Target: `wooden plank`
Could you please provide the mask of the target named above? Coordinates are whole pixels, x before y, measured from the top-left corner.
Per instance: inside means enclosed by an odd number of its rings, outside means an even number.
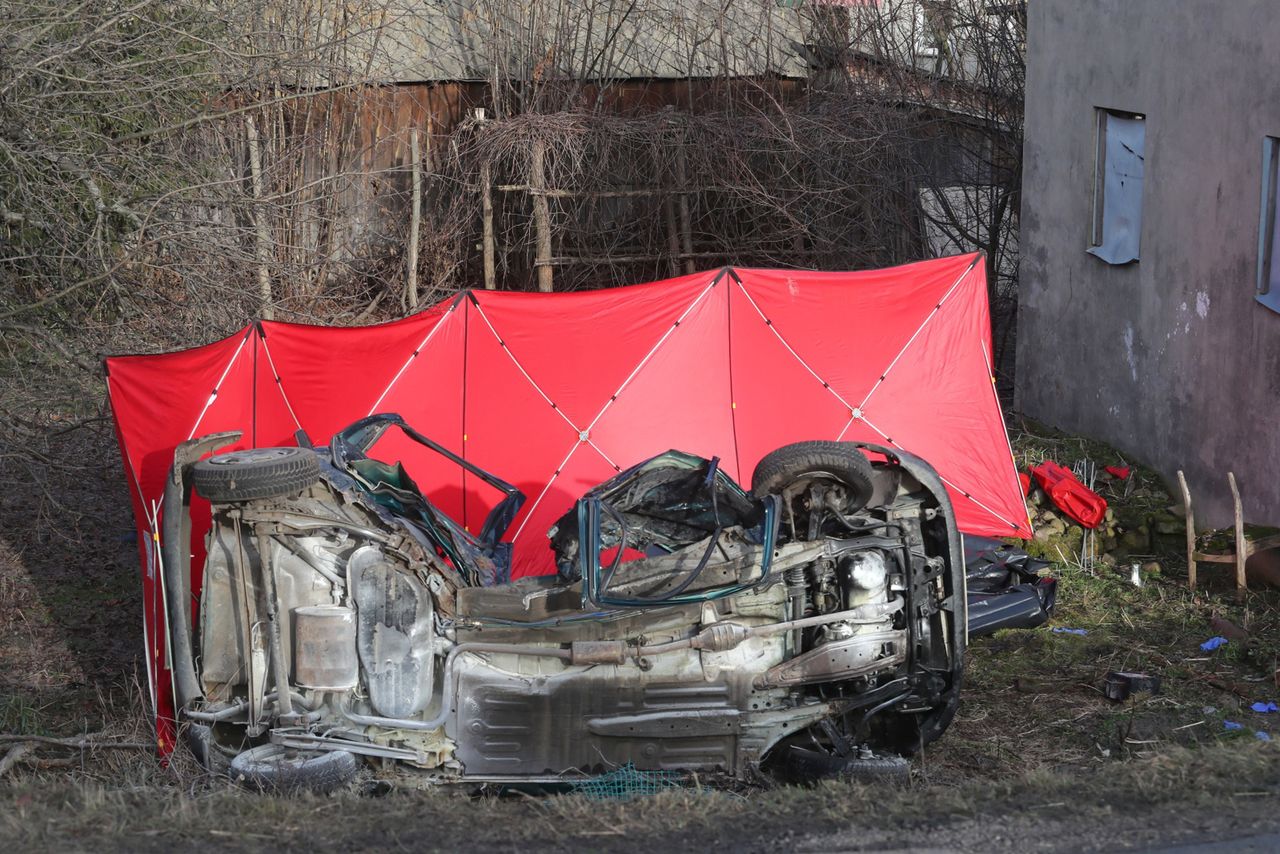
[[[1235,537],[1236,586],[1237,584],[1236,597],[1238,601],[1242,601],[1245,596],[1247,586],[1246,567],[1248,544],[1245,537],[1242,504],[1234,473],[1228,472],[1228,479],[1233,498]]]
[[[1205,562],[1235,564],[1236,560],[1236,555],[1234,552],[1225,554],[1220,554],[1200,552],[1195,552],[1194,555],[1197,562]]]
[[[1269,535],[1269,536],[1256,539],[1248,542],[1248,554],[1251,555],[1257,552],[1280,547],[1280,535]]]
[[[1183,498],[1185,515],[1188,574],[1188,585],[1190,590],[1194,591],[1196,587],[1197,562],[1197,553],[1195,549],[1195,527],[1191,495],[1183,471],[1177,471],[1177,477]]]
[[[536,266],[542,265],[557,266],[572,264],[597,264],[602,265],[647,262],[664,259],[671,257],[666,253],[646,253],[642,254],[607,256],[556,256],[534,262]],[[721,259],[728,257],[728,252],[701,252],[688,255],[681,253],[675,256],[676,259],[710,258]]]
[[[546,188],[528,184],[504,184],[493,187],[500,192],[521,192],[549,198],[615,198],[677,195],[678,191],[659,188],[636,189],[588,190],[571,190]]]

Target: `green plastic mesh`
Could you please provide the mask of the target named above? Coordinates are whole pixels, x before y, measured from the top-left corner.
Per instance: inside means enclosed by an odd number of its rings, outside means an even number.
[[[681,785],[681,776],[678,772],[664,771],[643,771],[636,769],[632,763],[627,764],[609,772],[573,784],[573,790],[595,800],[629,800],[636,797],[650,795]]]

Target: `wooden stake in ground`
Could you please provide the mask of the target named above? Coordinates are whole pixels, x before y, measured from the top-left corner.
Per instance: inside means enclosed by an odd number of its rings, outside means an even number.
[[[686,275],[694,273],[695,267],[693,256],[691,218],[687,189],[687,162],[683,138],[678,145],[676,162],[677,172],[676,178],[677,182],[680,232],[684,259],[684,271]]]
[[[262,205],[263,189],[261,156],[258,130],[252,115],[246,115],[245,120],[250,165],[251,189],[254,201],[255,249],[255,257],[260,295],[260,314],[265,319],[273,319],[272,292],[269,267],[270,257],[270,231]]]
[[[538,289],[542,292],[551,292],[553,288],[553,276],[549,204],[545,192],[546,186],[545,163],[545,141],[538,140],[533,143],[531,170],[529,180],[532,196],[536,238],[535,261]]]
[[[421,161],[419,147],[418,128],[410,128],[410,146],[412,190],[411,217],[407,251],[406,290],[406,299],[410,310],[416,310],[418,301],[417,275],[422,202],[421,187]]]
[[[480,166],[480,178],[482,193],[482,234],[484,287],[491,290],[496,287],[495,262],[495,245],[493,219],[492,186],[490,161],[486,160]]]
[[[1195,591],[1197,580],[1197,567],[1195,543],[1195,526],[1191,495],[1183,471],[1179,470],[1176,474],[1183,497],[1186,534],[1186,540],[1188,571],[1188,587],[1190,591]]]
[[[1238,602],[1244,600],[1247,586],[1246,571],[1246,562],[1250,550],[1248,541],[1245,537],[1241,498],[1233,471],[1228,473],[1228,480],[1233,499],[1235,544],[1236,588],[1236,598]]]
[[[679,263],[681,249],[676,221],[674,197],[667,193],[663,198],[664,219],[666,224],[669,259],[669,275],[674,278],[680,274]]]

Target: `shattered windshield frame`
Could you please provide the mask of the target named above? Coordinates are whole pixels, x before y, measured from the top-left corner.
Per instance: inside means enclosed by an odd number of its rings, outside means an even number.
[[[779,501],[774,495],[758,499],[745,491],[721,468],[718,456],[709,460],[672,450],[635,465],[586,493],[549,533],[559,552],[561,575],[581,577],[583,607],[645,608],[713,601],[756,587],[768,575],[778,535]],[[648,566],[662,567],[650,595],[614,595],[615,582],[629,581]],[[708,567],[739,568],[733,583],[704,584]],[[619,576],[629,552],[642,554]],[[567,537],[576,533],[576,553]],[[602,556],[611,550],[613,554],[606,567]]]
[[[384,413],[369,416],[354,423],[335,435],[328,446],[333,467],[351,476],[355,484],[377,504],[415,524],[471,584],[501,584],[510,578],[512,545],[502,540],[526,499],[522,490],[471,463],[412,428],[398,414]],[[505,496],[488,514],[478,536],[473,536],[430,502],[400,463],[392,465],[370,458],[368,453],[389,428],[399,428],[408,438],[453,462],[501,492]]]

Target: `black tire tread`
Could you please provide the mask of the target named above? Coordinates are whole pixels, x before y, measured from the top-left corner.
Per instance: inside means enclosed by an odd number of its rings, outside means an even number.
[[[229,773],[232,780],[249,789],[270,793],[289,794],[311,793],[328,794],[354,781],[360,770],[360,760],[352,753],[340,750],[316,752],[294,751],[271,744],[266,744],[240,753],[231,760]]]
[[[790,481],[807,472],[822,471],[838,476],[853,491],[852,500],[859,510],[871,497],[873,490],[873,469],[871,463],[854,444],[825,440],[814,440],[785,445],[769,453],[758,463],[752,476],[751,489],[753,495],[760,497],[777,492]]]
[[[213,461],[232,454],[214,456],[196,463],[193,468],[192,479],[196,492],[211,502],[224,503],[297,495],[321,478],[319,463],[314,451],[304,448],[265,449],[291,452],[276,459],[247,461],[233,465],[217,464]]]
[[[862,783],[908,785],[911,778],[910,764],[904,757],[878,757],[867,759],[850,759],[838,775],[844,779]]]
[[[802,784],[812,784],[822,780],[841,779],[856,782],[880,785],[890,784],[905,785],[910,782],[910,762],[903,757],[894,755],[883,755],[866,758],[840,757],[810,749],[793,746],[778,758],[780,765],[776,766],[784,781]]]

